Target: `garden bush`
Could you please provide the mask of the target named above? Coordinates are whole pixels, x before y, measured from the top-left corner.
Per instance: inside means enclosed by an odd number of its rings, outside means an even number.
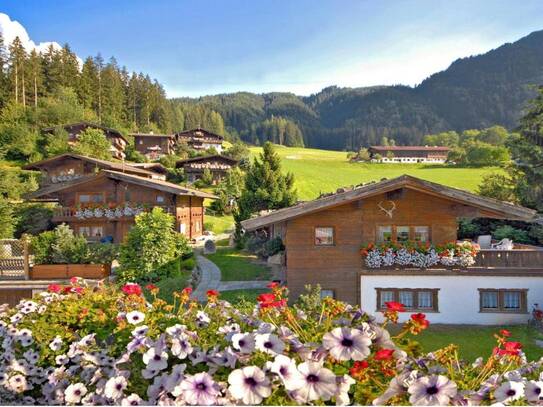
[[[118,247],[112,244],[90,243],[82,236],[75,235],[71,229],[66,224],[61,224],[52,231],[47,231],[31,238],[31,248],[34,255],[34,260],[35,264],[109,264],[118,256]]]
[[[132,283],[119,288],[102,283],[90,288],[82,279],[73,279],[68,286],[53,285],[45,292],[12,308],[5,306],[0,310],[0,399],[3,404],[46,405],[240,405],[345,404],[442,405],[539,404],[541,399],[543,361],[526,361],[520,343],[511,340],[509,331],[496,332],[496,347],[487,359],[478,358],[474,363],[459,360],[454,344],[426,355],[407,334],[421,334],[429,326],[424,314],[413,314],[394,337],[387,330],[387,325],[397,323],[399,312],[405,311],[402,304],[389,302],[381,324],[361,310],[328,297],[321,300],[317,291],[307,294],[294,306],[287,305],[285,288],[271,284],[271,292],[258,295],[258,303],[240,302],[234,307],[221,299],[217,291],[209,291],[207,305],[190,299],[191,291],[188,287],[175,294],[172,304],[159,299],[159,289],[151,284],[144,288]],[[150,302],[142,295],[150,294]]]
[[[119,260],[120,264],[117,274],[120,281],[154,281],[169,275],[176,266],[176,259],[180,257],[184,258],[192,252],[187,240],[183,235],[174,230],[174,217],[166,212],[161,208],[155,207],[152,211],[143,213],[135,217],[135,224],[129,232],[125,243],[121,244]],[[173,261],[172,266],[166,266]]]
[[[280,237],[276,237],[274,238],[269,240],[264,243],[260,252],[260,254],[264,257],[268,257],[276,254],[279,253],[285,249],[281,238]]]
[[[518,229],[513,227],[509,225],[503,225],[495,229],[492,234],[493,238],[500,240],[506,238],[510,239],[514,242],[521,243],[531,243],[532,241],[529,236],[528,231],[522,229]]]

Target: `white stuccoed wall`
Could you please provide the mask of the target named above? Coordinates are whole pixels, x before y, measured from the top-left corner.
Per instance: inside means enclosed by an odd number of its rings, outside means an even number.
[[[438,299],[439,313],[425,312],[430,323],[499,325],[512,324],[522,324],[528,321],[533,304],[537,303],[543,306],[543,277],[477,276],[467,276],[389,275],[361,275],[361,307],[365,311],[376,316],[381,322],[383,313],[377,312],[376,295],[375,288],[439,288]],[[527,298],[527,306],[528,314],[494,313],[479,313],[479,288],[528,289]],[[400,321],[402,322],[410,318],[411,312],[400,313]]]

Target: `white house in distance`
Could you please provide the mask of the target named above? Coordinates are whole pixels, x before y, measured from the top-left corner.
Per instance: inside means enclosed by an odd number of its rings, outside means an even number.
[[[446,162],[450,148],[439,146],[372,146],[368,149],[372,161],[375,161],[383,163],[422,163],[441,164]]]

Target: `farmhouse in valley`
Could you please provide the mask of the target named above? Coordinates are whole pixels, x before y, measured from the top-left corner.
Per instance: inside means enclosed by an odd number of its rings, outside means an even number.
[[[26,198],[30,200],[57,202],[58,206],[54,210],[53,223],[67,223],[75,232],[84,236],[90,240],[122,242],[134,222],[134,215],[158,206],[174,216],[176,229],[191,240],[203,234],[204,214],[204,199],[215,198],[210,194],[157,179],[157,174],[149,170],[121,163],[115,163],[72,154],[64,154],[25,166],[26,170],[37,170],[42,172],[42,181],[39,190],[27,194]]]
[[[61,128],[65,130],[68,134],[68,141],[71,145],[76,142],[79,135],[84,131],[89,128],[102,130],[107,139],[111,142],[111,146],[110,150],[112,157],[120,160],[125,158],[125,153],[124,151],[128,143],[121,133],[117,130],[96,124],[82,121],[80,122],[53,127],[46,128],[42,130],[45,134],[50,134],[54,133],[56,129]]]
[[[165,155],[174,154],[175,140],[174,135],[148,133],[148,134],[139,134],[133,134],[135,149],[149,159],[154,160],[158,159]]]
[[[507,242],[495,245],[484,237],[479,242],[488,244],[478,250],[476,245],[470,242],[457,242],[457,219],[481,217],[527,221],[535,221],[536,211],[405,175],[394,179],[359,186],[250,219],[241,222],[245,231],[259,233],[271,238],[279,236],[284,242],[286,282],[292,297],[297,298],[308,284],[321,286],[323,295],[328,295],[353,304],[359,303],[368,312],[383,310],[387,301],[403,302],[408,312],[425,312],[432,322],[455,323],[499,324],[527,322],[531,306],[543,299],[543,248]],[[388,251],[376,249],[373,245],[388,247]],[[408,249],[401,251],[394,245],[403,245]]]
[[[192,183],[202,178],[206,169],[209,170],[213,178],[213,184],[216,185],[227,175],[228,171],[238,165],[238,161],[228,157],[220,155],[213,155],[209,156],[203,156],[177,161],[176,168],[183,168],[183,169],[188,181]]]
[[[192,149],[199,151],[204,151],[213,148],[220,154],[223,152],[223,143],[224,139],[223,136],[219,135],[199,127],[195,129],[179,132],[175,134],[176,141],[179,143],[184,142]]]
[[[450,148],[438,146],[371,146],[368,150],[370,154],[370,158],[374,161],[385,163],[430,163],[437,164],[446,162]]]

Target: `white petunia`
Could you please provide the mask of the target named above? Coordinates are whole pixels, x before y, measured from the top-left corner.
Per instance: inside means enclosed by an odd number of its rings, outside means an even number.
[[[142,337],[146,335],[149,329],[150,328],[146,325],[142,325],[133,329],[132,334],[133,337]]]
[[[143,401],[137,394],[133,393],[131,395],[125,398],[121,401],[121,405],[124,406],[136,406],[140,405]]]
[[[233,348],[244,354],[249,354],[253,352],[255,348],[255,339],[251,333],[235,333],[231,339]]]
[[[417,380],[408,387],[408,392],[410,396],[409,400],[412,405],[448,405],[451,398],[457,395],[457,385],[446,377],[442,375],[434,375],[422,377]]]
[[[335,359],[342,361],[351,360],[360,361],[365,359],[369,356],[370,352],[371,339],[361,331],[358,329],[351,329],[347,327],[334,328],[331,332],[325,334],[322,341],[325,348],[329,350],[331,356]]]
[[[349,391],[351,386],[357,382],[354,379],[348,375],[344,375],[341,377],[337,377],[336,381],[337,385],[337,389],[334,397],[336,401],[337,406],[350,405]]]
[[[543,381],[530,380],[526,383],[525,388],[525,394],[526,400],[532,403],[541,403],[543,400]]]
[[[264,334],[257,334],[255,339],[256,349],[269,354],[274,355],[281,354],[285,347],[285,344],[279,339],[277,335],[269,333]]]
[[[189,341],[189,336],[183,333],[180,333],[172,340],[171,349],[172,354],[180,359],[185,359],[188,355],[192,353],[193,349]]]
[[[106,383],[104,390],[104,395],[109,398],[113,400],[118,400],[125,394],[123,393],[126,388],[128,384],[126,378],[122,376],[116,377],[111,377]]]
[[[168,354],[164,351],[158,353],[154,347],[145,352],[143,356],[143,361],[149,370],[163,370],[167,368],[168,364]]]
[[[80,383],[75,383],[77,384],[72,384],[67,387],[64,393],[65,395],[65,402],[68,404],[76,404],[80,403],[83,396],[87,393],[87,389],[84,384]]]
[[[25,391],[29,388],[26,378],[22,375],[21,374],[17,374],[10,377],[5,385],[8,389],[15,393],[21,393]]]
[[[49,344],[49,348],[54,351],[57,351],[61,349],[63,342],[62,338],[61,337],[57,335]]]
[[[513,381],[509,381],[500,385],[494,392],[494,397],[496,401],[500,403],[507,404],[518,400],[524,397],[524,384],[521,382]]]
[[[136,325],[144,321],[145,317],[145,314],[141,312],[137,311],[132,311],[126,314],[126,316],[127,322],[131,324]]]
[[[288,390],[292,390],[296,389],[302,377],[298,370],[297,371],[296,362],[292,359],[283,355],[277,355],[274,361],[271,365],[271,372],[276,373],[282,380],[286,389]]]
[[[337,387],[335,374],[330,370],[323,367],[321,363],[308,361],[300,364],[298,370],[300,374],[300,378],[296,380],[293,380],[290,386],[295,393],[296,399],[306,404],[311,401],[321,399],[325,401],[329,400],[336,392]]]
[[[240,400],[245,404],[250,405],[260,404],[263,399],[271,395],[271,388],[269,380],[261,369],[255,366],[248,366],[241,369],[237,369],[231,372],[228,378],[229,388],[230,393],[235,399]]]
[[[220,387],[214,382],[212,377],[206,372],[201,372],[187,378],[181,382],[179,386],[183,396],[183,398],[189,405],[197,405],[208,406],[217,404],[217,398],[220,394]]]

